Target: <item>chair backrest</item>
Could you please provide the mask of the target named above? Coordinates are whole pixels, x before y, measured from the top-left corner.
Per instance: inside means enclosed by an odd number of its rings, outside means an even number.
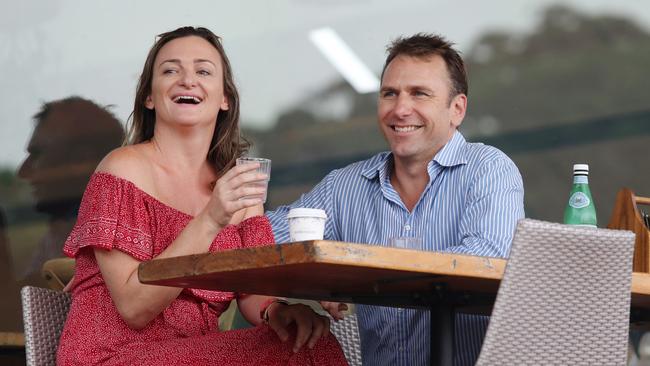
[[[331,331],[340,343],[346,358],[350,366],[362,366],[360,339],[356,313],[351,313],[353,314],[346,315],[344,319],[337,322],[331,322]]]
[[[586,228],[525,219],[518,223],[510,255],[497,296],[490,322],[477,365],[552,365],[556,364],[575,365],[624,365],[626,361],[630,303],[630,293],[634,234],[626,231]]]
[[[21,295],[23,310],[26,358],[27,366],[56,365],[56,353],[60,336],[66,319],[72,297],[68,293],[30,286],[21,288]]]

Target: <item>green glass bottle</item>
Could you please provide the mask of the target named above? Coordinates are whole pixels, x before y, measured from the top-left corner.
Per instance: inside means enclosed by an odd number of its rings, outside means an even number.
[[[567,224],[597,228],[597,219],[595,206],[591,194],[588,182],[589,165],[585,164],[575,164],[573,167],[573,184],[570,195],[569,200],[564,213],[564,223]]]

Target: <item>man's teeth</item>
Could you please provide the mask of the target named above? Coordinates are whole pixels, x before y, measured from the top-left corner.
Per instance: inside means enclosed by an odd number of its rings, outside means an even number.
[[[419,126],[394,126],[394,130],[397,132],[410,132],[415,130],[419,128]]]

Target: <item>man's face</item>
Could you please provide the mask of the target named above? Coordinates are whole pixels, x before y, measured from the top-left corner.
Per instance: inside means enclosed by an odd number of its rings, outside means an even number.
[[[395,159],[405,163],[412,162],[428,162],[451,138],[455,130],[461,123],[465,113],[467,100],[465,95],[461,94],[450,99],[451,81],[445,62],[440,56],[435,55],[425,59],[401,55],[393,59],[385,70],[379,95],[378,118],[380,128],[390,146]]]
[[[37,210],[46,213],[56,215],[62,206],[69,205],[70,201],[78,201],[81,196],[88,177],[96,165],[96,161],[90,161],[83,155],[83,149],[78,147],[84,143],[75,135],[79,133],[79,129],[66,121],[72,118],[66,113],[75,112],[64,109],[52,111],[46,118],[37,125],[27,147],[28,156],[18,170],[18,176],[30,183]]]

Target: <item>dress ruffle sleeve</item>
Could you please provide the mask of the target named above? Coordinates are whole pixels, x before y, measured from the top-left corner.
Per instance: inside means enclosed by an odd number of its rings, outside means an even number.
[[[230,249],[247,248],[274,244],[274,237],[270,223],[265,216],[254,216],[243,221],[237,225],[230,225],[226,227],[217,235],[210,248],[211,253]],[[233,295],[232,293],[195,289],[189,289],[192,294],[202,299],[213,302],[226,300],[226,296],[230,297],[228,300],[232,299]]]
[[[267,217],[263,215],[259,216],[255,216],[245,220],[237,226],[238,232],[241,238],[242,246],[247,248],[273,244],[275,243],[273,231],[270,223]]]
[[[141,191],[135,189],[132,183],[109,174],[97,173],[91,177],[82,199],[76,224],[66,241],[64,247],[64,253],[70,257],[76,257],[80,250],[86,247],[94,247],[108,250],[117,249],[126,253],[141,261],[152,259],[154,250],[149,208]]]

